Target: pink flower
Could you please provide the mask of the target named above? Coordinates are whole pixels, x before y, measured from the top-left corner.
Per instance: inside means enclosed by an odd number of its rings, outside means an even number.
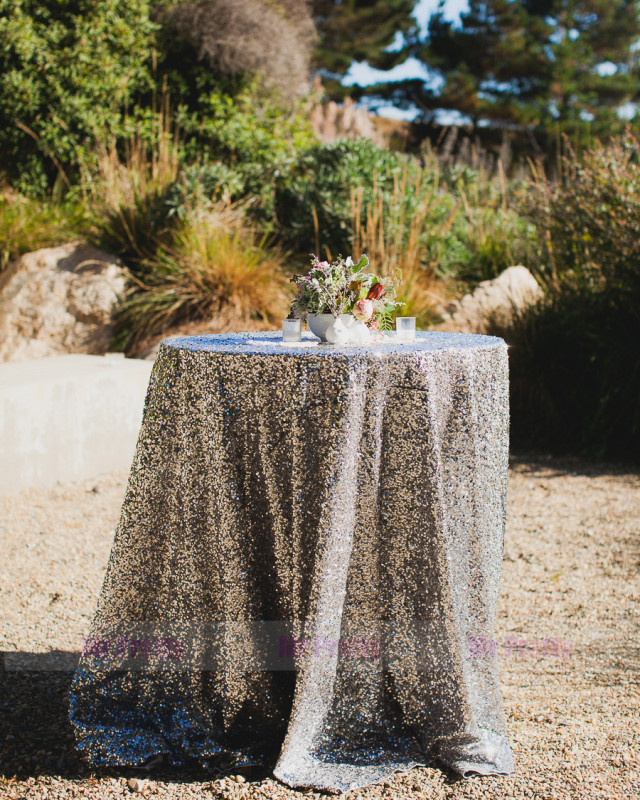
[[[329,262],[325,261],[321,261],[323,262],[319,262],[315,265],[317,268],[326,269],[330,267],[330,266]]]
[[[357,301],[352,312],[355,318],[360,321],[366,321],[370,319],[373,313],[373,301],[367,299]]]

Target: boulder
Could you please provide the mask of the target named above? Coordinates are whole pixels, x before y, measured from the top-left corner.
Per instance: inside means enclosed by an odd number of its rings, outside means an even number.
[[[0,277],[0,361],[19,361],[72,353],[102,354],[108,351],[112,330],[112,317],[114,306],[125,289],[125,273],[114,257],[83,242],[72,242],[59,247],[44,249],[26,254],[11,264]]]
[[[486,333],[492,324],[508,325],[516,315],[542,298],[543,294],[542,290],[530,271],[520,264],[509,268],[494,279],[480,283],[473,292],[450,304],[440,312],[442,323],[437,326],[439,330],[459,332]]]

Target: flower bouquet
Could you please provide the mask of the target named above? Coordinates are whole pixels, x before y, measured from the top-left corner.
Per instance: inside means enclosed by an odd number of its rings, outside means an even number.
[[[335,262],[320,261],[316,256],[312,256],[311,267],[307,275],[298,275],[291,279],[296,284],[298,292],[291,305],[289,317],[306,319],[311,331],[321,339],[332,344],[365,343],[374,335],[391,329],[393,320],[392,315],[401,302],[396,299],[396,283],[392,277],[379,278],[373,274],[365,271],[369,264],[367,256],[363,254],[356,264],[350,256],[343,260],[340,256]]]

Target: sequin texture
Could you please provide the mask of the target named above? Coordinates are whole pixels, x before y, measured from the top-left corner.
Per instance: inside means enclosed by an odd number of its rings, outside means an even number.
[[[72,687],[70,714],[80,750],[91,765],[135,765],[163,752],[177,765],[194,757],[208,764],[266,764],[285,784],[343,791],[364,786],[436,757],[462,775],[512,772],[495,654],[473,645],[493,639],[504,535],[508,449],[508,373],[506,344],[495,337],[420,332],[414,342],[335,347],[314,343],[284,344],[276,332],[167,339],[161,348],[150,379],[143,421],[122,512],[95,618]]]

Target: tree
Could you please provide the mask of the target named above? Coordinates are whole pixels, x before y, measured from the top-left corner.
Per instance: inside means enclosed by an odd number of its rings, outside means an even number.
[[[148,85],[154,27],[149,18],[149,0],[0,0],[0,169],[23,187],[44,189],[57,174],[78,163],[97,136],[117,127],[123,107],[140,88]]]
[[[413,103],[423,112],[423,118],[433,118],[438,110],[457,110],[474,124],[536,133],[566,132],[574,137],[587,127],[596,135],[618,131],[625,125],[617,112],[622,106],[638,97],[639,64],[633,45],[640,37],[639,7],[636,0],[470,0],[468,12],[461,14],[459,26],[444,18],[442,0],[438,12],[431,17],[426,38],[411,43],[409,51],[442,77],[442,86],[437,90],[427,88],[423,82],[412,81],[401,92],[404,102]]]
[[[405,59],[401,50],[388,50],[394,44],[397,34],[410,36],[415,28],[416,22],[412,15],[415,0],[312,0],[313,17],[319,37],[319,42],[315,50],[313,65],[335,88],[340,79],[345,75],[353,61],[367,61],[369,65],[381,69],[389,69]]]

